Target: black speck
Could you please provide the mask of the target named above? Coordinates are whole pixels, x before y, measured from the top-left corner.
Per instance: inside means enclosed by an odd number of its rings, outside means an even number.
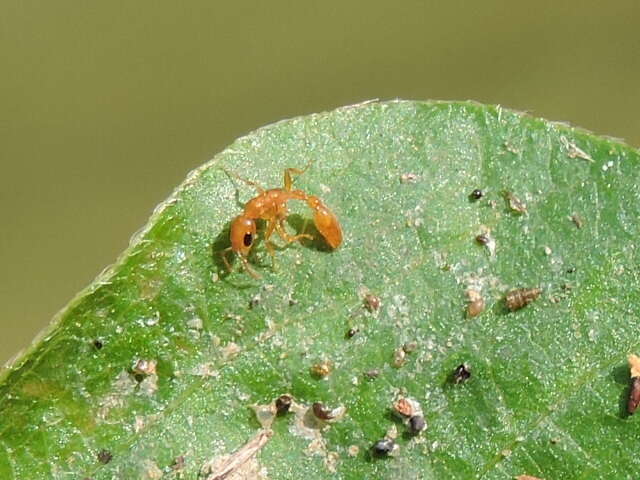
[[[102,349],[103,347],[103,342],[99,339],[95,339],[93,342],[93,346],[98,350]]]
[[[570,274],[574,273],[576,272],[576,268],[575,267],[572,267],[568,268],[566,272]]]
[[[112,460],[113,456],[108,450],[102,450],[97,454],[97,458],[99,462],[103,464],[107,464]]]
[[[357,334],[359,330],[356,328],[352,328],[348,330],[347,335],[348,338],[351,338]]]
[[[374,455],[381,457],[389,455],[393,450],[395,445],[394,441],[388,438],[384,438],[373,444],[372,451]]]
[[[480,189],[476,189],[471,192],[470,196],[469,196],[471,200],[478,200],[482,198],[484,194],[482,190]]]

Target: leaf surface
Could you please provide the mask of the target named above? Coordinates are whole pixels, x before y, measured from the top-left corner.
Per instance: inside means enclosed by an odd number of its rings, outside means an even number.
[[[248,478],[461,478],[501,479],[527,474],[546,479],[635,478],[640,474],[638,420],[625,414],[629,380],[626,355],[638,350],[638,212],[638,152],[621,143],[503,109],[473,103],[394,102],[365,104],[280,122],[243,137],[195,172],[160,206],[120,259],[62,311],[47,332],[4,373],[0,390],[0,477],[4,479],[207,478],[200,473],[206,462],[238,451],[261,432],[252,405],[265,404],[288,392],[303,413],[315,402],[347,409],[343,419],[320,427],[292,413],[274,419],[273,434],[243,467]],[[318,238],[277,248],[275,269],[263,242],[255,247],[249,262],[262,278],[254,280],[235,261],[233,274],[226,272],[219,252],[228,246],[229,222],[257,192],[220,168],[224,167],[268,188],[281,187],[284,168],[311,164],[306,173],[295,178],[295,187],[321,197],[342,222],[344,245],[332,252]],[[412,399],[422,409],[427,429],[413,437],[391,407],[400,396]],[[517,288],[542,288],[542,294],[529,305],[512,313],[504,305],[505,292]],[[314,232],[312,217],[305,205],[290,203],[289,232]],[[397,448],[389,458],[378,458],[370,448],[395,429]],[[487,308],[474,319],[465,316],[470,288],[481,294]],[[458,384],[452,383],[452,371],[465,362],[472,378]],[[380,308],[366,308],[367,294],[380,298]],[[468,198],[475,188],[485,193],[479,201]],[[488,235],[488,246],[475,241],[479,234]]]

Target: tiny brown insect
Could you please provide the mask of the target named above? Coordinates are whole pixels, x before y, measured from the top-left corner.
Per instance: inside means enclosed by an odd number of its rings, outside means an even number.
[[[314,415],[318,418],[322,420],[329,420],[333,419],[333,417],[331,413],[331,410],[329,410],[320,402],[315,402],[312,406],[312,408]]]
[[[355,328],[350,328],[347,332],[347,338],[351,338],[356,335],[359,331],[359,329]]]
[[[505,297],[505,304],[508,309],[513,312],[523,308],[538,298],[542,292],[542,288],[518,288],[520,289],[515,289],[508,292]]]

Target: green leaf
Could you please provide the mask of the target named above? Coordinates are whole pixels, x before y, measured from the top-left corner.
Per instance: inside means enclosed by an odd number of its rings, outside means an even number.
[[[629,386],[628,354],[638,350],[639,261],[636,243],[639,222],[638,152],[618,142],[511,111],[469,103],[397,102],[365,104],[281,122],[245,136],[191,175],[155,213],[118,262],[68,305],[41,339],[4,373],[0,390],[0,478],[196,479],[207,461],[261,446],[243,468],[263,471],[270,479],[339,478],[503,479],[526,474],[546,479],[635,478],[640,474],[638,419],[625,413]],[[256,280],[243,271],[238,260],[228,275],[219,254],[229,243],[229,222],[256,193],[255,188],[222,171],[222,167],[270,188],[281,187],[284,168],[309,165],[307,172],[294,178],[296,187],[322,198],[340,220],[345,235],[341,248],[331,252],[320,239],[278,247],[274,269],[264,243],[256,245],[249,262],[262,278]],[[251,405],[266,405],[285,392],[293,397],[300,412],[275,417],[272,436],[262,431]],[[425,415],[427,429],[413,437],[391,408],[400,397],[412,399]],[[525,308],[510,312],[503,301],[506,292],[516,288],[542,288],[542,294]],[[289,232],[314,232],[312,216],[304,204],[290,202]],[[314,423],[310,406],[315,402],[347,409],[344,417],[322,425]],[[397,429],[396,450],[387,459],[374,455],[370,447]],[[470,289],[480,293],[487,307],[475,318],[465,316]],[[463,362],[469,366],[472,378],[457,384],[451,381],[453,370]],[[475,202],[468,195],[481,188],[485,196]],[[372,303],[367,294],[380,298],[378,310]],[[480,234],[488,235],[483,246],[475,238]]]

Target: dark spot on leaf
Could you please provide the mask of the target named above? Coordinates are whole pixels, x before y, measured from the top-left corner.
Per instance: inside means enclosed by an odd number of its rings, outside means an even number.
[[[478,200],[482,198],[484,194],[482,190],[480,189],[476,189],[472,191],[469,197],[470,199],[474,201]]]
[[[453,380],[455,384],[459,384],[464,382],[468,380],[471,376],[471,372],[469,366],[465,364],[461,364],[453,371]]]
[[[112,460],[113,456],[108,450],[103,449],[97,454],[97,458],[99,462],[103,464],[107,464]]]

